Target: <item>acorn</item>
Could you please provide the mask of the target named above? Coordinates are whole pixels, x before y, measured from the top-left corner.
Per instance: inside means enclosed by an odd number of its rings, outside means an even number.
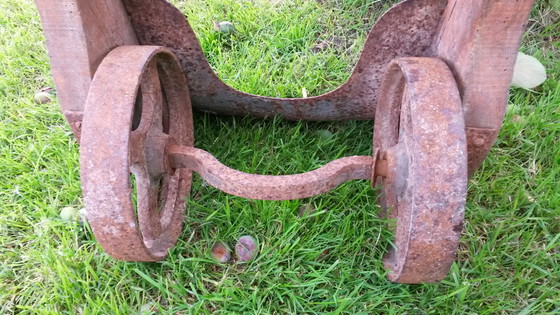
[[[257,254],[258,248],[258,242],[253,237],[249,236],[242,236],[238,241],[235,247],[236,254],[240,262],[247,262],[255,258]]]

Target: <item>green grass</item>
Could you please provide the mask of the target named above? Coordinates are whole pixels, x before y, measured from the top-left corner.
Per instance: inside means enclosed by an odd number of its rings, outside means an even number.
[[[221,193],[196,177],[188,203],[184,232],[167,260],[160,263],[130,263],[113,260],[101,251],[88,227],[60,220],[59,213],[64,206],[82,207],[77,146],[56,102],[39,106],[33,102],[33,94],[44,86],[53,86],[38,14],[31,0],[0,1],[0,280],[0,313],[171,313],[221,312],[300,313],[342,312],[349,313],[560,313],[560,35],[560,12],[547,1],[537,2],[521,50],[540,59],[548,69],[549,80],[534,92],[512,89],[509,107],[498,141],[483,165],[469,183],[465,228],[457,261],[443,282],[433,285],[401,285],[388,282],[381,261],[392,235],[377,217],[376,193],[365,180],[348,182],[326,194],[303,200],[269,202],[246,200]],[[374,1],[270,1],[195,0],[174,2],[187,14],[214,69],[224,81],[238,89],[255,94],[288,97],[300,97],[304,88],[313,96],[330,90],[344,82],[379,11],[388,6]],[[209,151],[226,164],[242,171],[286,175],[310,170],[342,156],[371,153],[372,122],[313,123],[226,117],[197,114],[195,118],[196,146]],[[248,265],[219,265],[209,260],[207,250],[218,239],[233,245],[237,237],[248,233],[260,240],[260,255]],[[230,37],[212,31],[212,20],[233,22],[238,31]],[[313,205],[316,211],[310,216],[298,217],[299,207]],[[336,42],[325,50],[314,54],[309,49],[323,42]],[[319,137],[317,131],[326,129],[334,133],[331,139]]]

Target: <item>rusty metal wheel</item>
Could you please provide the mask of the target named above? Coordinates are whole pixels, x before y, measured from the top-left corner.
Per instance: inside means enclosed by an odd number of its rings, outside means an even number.
[[[122,46],[111,51],[103,60],[93,78],[86,103],[81,140],[80,157],[82,184],[88,219],[96,238],[104,250],[114,258],[131,261],[159,261],[166,257],[169,249],[174,245],[181,232],[185,205],[184,196],[189,192],[191,184],[191,171],[184,169],[172,170],[164,154],[167,145],[171,143],[187,146],[193,146],[192,116],[186,81],[182,71],[174,55],[164,48],[152,46]]]
[[[425,283],[438,282],[446,276],[455,258],[463,222],[467,179],[467,158],[465,128],[461,101],[454,77],[445,63],[437,58],[398,58],[390,63],[381,86],[374,130],[374,159],[385,159],[387,164],[386,177],[375,177],[373,182],[382,187],[381,205],[387,216],[396,220],[395,245],[384,258],[384,264],[389,270],[389,280],[400,283]]]

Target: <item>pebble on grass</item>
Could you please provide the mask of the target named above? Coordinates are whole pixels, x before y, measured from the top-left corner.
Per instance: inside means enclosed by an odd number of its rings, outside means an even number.
[[[48,103],[52,101],[52,95],[46,92],[39,92],[34,95],[34,99],[35,103],[40,104],[44,104]]]
[[[63,221],[70,222],[77,222],[80,224],[85,225],[87,221],[86,215],[87,215],[85,207],[79,210],[73,207],[69,206],[66,207],[62,208],[60,212],[60,217]]]
[[[518,87],[525,89],[532,89],[542,84],[547,78],[546,69],[539,60],[532,56],[530,56],[520,52],[519,51],[514,68],[511,86]]]
[[[38,104],[44,104],[48,103],[52,101],[54,96],[55,96],[55,91],[53,88],[49,87],[44,87],[38,92],[34,95],[34,101]]]
[[[215,30],[220,32],[224,34],[230,34],[236,31],[235,27],[232,22],[226,21],[219,22],[217,21],[213,21]]]
[[[61,209],[60,214],[61,219],[64,221],[76,221],[78,218],[79,214],[77,209],[73,207],[68,206]]]
[[[220,263],[226,263],[230,260],[231,256],[231,252],[227,245],[222,242],[216,242],[213,246],[210,253],[213,259]]]
[[[249,236],[242,236],[238,241],[235,247],[235,251],[238,258],[240,262],[247,262],[255,258],[257,254],[258,248],[258,242],[253,237]]]
[[[320,129],[322,130],[317,130],[315,133],[316,137],[320,139],[321,140],[326,141],[332,139],[334,135],[331,131],[324,129]]]

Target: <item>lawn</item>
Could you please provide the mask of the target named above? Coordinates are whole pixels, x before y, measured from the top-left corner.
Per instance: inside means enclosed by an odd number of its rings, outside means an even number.
[[[448,276],[439,284],[405,285],[388,282],[382,260],[392,236],[385,220],[378,219],[377,193],[367,181],[352,181],[317,197],[290,201],[254,201],[227,195],[207,185],[196,175],[188,201],[183,233],[169,257],[160,263],[134,263],[118,261],[107,256],[97,244],[89,227],[60,217],[62,207],[82,208],[78,147],[56,101],[38,105],[32,100],[39,89],[53,86],[45,44],[38,15],[32,0],[7,0],[0,3],[0,313],[89,314],[250,312],[259,313],[524,313],[560,313],[560,87],[560,5],[554,0],[537,0],[520,50],[539,59],[546,66],[549,80],[533,91],[511,89],[504,126],[486,161],[469,182],[464,231],[458,256]],[[317,95],[333,89],[346,80],[357,58],[369,29],[390,2],[355,0],[310,1],[298,0],[198,0],[172,1],[187,15],[215,72],[227,83],[243,91],[267,96],[294,97]],[[339,157],[371,154],[372,121],[326,122],[291,122],[278,119],[234,118],[195,113],[196,146],[209,151],[228,166],[251,173],[292,174],[311,170]],[[260,240],[260,252],[255,260],[247,264],[220,264],[211,260],[207,251],[217,240],[233,245],[240,236],[249,234]],[[214,30],[213,21],[232,21],[237,31],[227,36]],[[314,209],[301,217],[300,209]]]

